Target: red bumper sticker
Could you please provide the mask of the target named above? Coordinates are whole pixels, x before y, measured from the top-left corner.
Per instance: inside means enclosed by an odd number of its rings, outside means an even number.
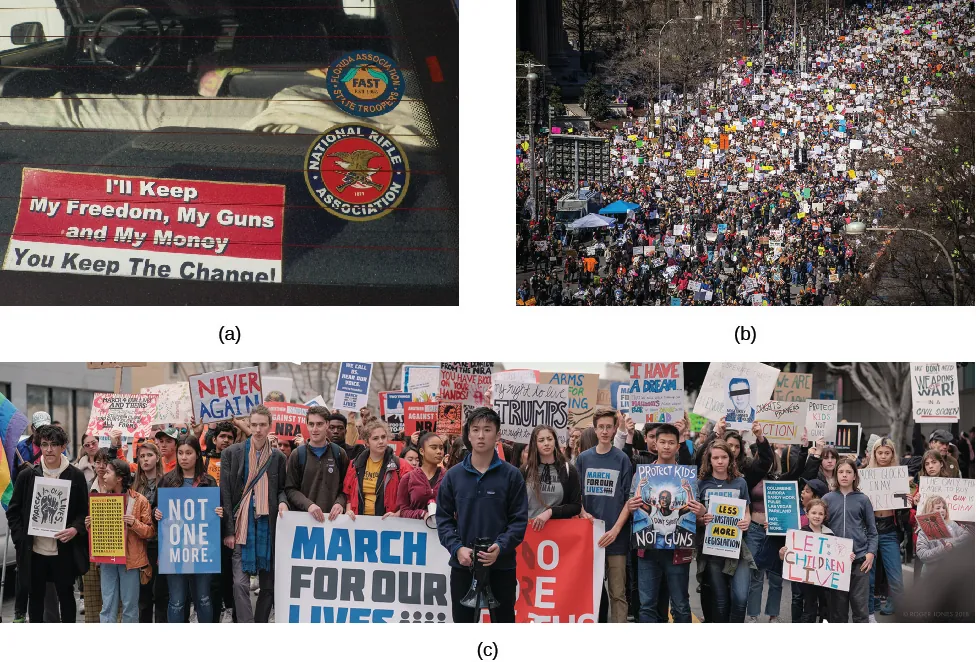
[[[285,187],[281,185],[248,184],[81,173],[24,168],[18,216],[2,267],[8,270],[160,278],[179,280],[248,282],[282,282],[282,248]]]

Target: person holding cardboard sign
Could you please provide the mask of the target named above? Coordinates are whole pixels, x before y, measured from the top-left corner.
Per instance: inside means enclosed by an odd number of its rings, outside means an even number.
[[[137,623],[139,619],[139,599],[142,569],[150,565],[145,542],[155,534],[151,518],[151,508],[146,498],[132,488],[132,477],[128,462],[115,458],[108,463],[103,479],[107,494],[125,494],[125,513],[122,517],[125,529],[125,564],[103,563],[101,569],[102,608],[99,617],[101,623],[113,623],[117,621],[120,600],[122,603],[122,623]],[[91,527],[91,516],[85,518],[86,530]]]
[[[199,624],[213,622],[213,609],[211,597],[211,582],[214,576],[210,574],[198,573],[194,574],[167,574],[168,595],[167,622],[178,623],[183,621],[183,616],[191,592]],[[217,487],[217,482],[207,472],[204,466],[202,454],[197,438],[191,435],[184,435],[177,441],[177,468],[164,476],[159,484],[161,488],[200,487]],[[158,522],[163,520],[166,515],[158,508],[154,508],[154,519]],[[219,506],[215,509],[218,517],[223,517],[223,508]]]
[[[883,565],[884,572],[887,577],[890,594],[888,599],[882,607],[874,592],[877,567],[872,565],[870,576],[869,621],[875,622],[874,613],[879,610],[882,615],[890,615],[894,613],[894,604],[903,592],[903,583],[900,545],[898,539],[898,515],[896,509],[875,510],[875,525],[878,532],[878,559]],[[899,466],[899,460],[896,456],[893,442],[885,437],[878,440],[870,447],[868,469],[881,469]]]
[[[750,571],[756,568],[747,544],[740,545],[740,555],[737,560],[703,554],[699,545],[699,579],[706,577],[711,590],[712,602],[711,610],[712,622],[725,623],[744,623],[750,583]],[[699,493],[706,494],[713,489],[734,491],[736,498],[744,500],[746,504],[745,514],[737,525],[740,530],[747,531],[751,522],[749,489],[734,460],[734,454],[727,442],[716,440],[704,456],[699,474]],[[698,541],[704,540],[704,529],[714,517],[708,513],[704,504],[699,503],[696,509],[696,520],[699,530]]]
[[[31,622],[40,623],[44,621],[44,602],[48,582],[53,581],[57,592],[61,622],[76,622],[76,609],[73,592],[73,582],[88,570],[88,554],[86,536],[77,534],[83,531],[85,514],[88,510],[87,490],[83,472],[70,464],[63,452],[67,444],[67,437],[62,429],[52,425],[42,425],[34,433],[32,441],[38,445],[42,460],[36,465],[18,473],[6,515],[10,535],[16,550],[17,570],[29,579],[28,615]],[[28,534],[36,480],[43,477],[70,481],[67,502],[66,528],[50,537]]]

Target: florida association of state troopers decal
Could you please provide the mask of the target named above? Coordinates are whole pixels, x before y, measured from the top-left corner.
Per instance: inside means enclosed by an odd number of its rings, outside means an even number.
[[[405,84],[402,73],[391,58],[375,51],[362,50],[348,53],[338,59],[329,67],[327,79],[327,89],[336,106],[348,114],[360,117],[373,117],[389,112],[402,101]]]
[[[304,167],[306,182],[311,193],[319,204],[334,215],[350,221],[372,221],[387,215],[402,202],[409,186],[409,166],[405,152],[397,142],[385,134],[370,126],[357,124],[336,125],[316,138],[306,156]]]

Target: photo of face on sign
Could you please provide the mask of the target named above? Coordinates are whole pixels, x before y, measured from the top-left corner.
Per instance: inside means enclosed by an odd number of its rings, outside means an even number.
[[[749,379],[736,377],[730,380],[728,391],[728,408],[725,417],[727,423],[752,423],[755,418],[755,411]]]

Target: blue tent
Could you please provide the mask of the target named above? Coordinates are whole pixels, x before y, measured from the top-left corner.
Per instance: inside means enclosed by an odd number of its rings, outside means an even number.
[[[593,228],[600,227],[606,227],[613,223],[613,219],[608,218],[597,214],[591,213],[575,221],[567,227],[571,229]]]
[[[630,210],[639,208],[641,206],[634,203],[626,202],[622,200],[619,200],[599,210],[599,214],[625,214]]]

